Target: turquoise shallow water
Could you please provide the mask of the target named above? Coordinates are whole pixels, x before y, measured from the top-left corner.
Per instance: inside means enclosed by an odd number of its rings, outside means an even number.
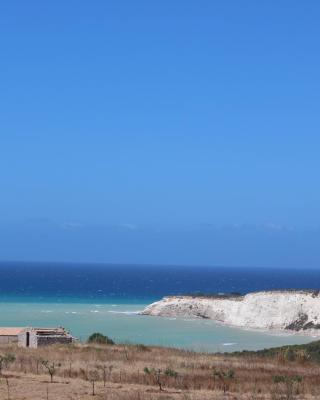
[[[86,303],[77,301],[43,302],[39,300],[35,301],[22,302],[20,298],[13,301],[1,301],[0,306],[0,326],[63,326],[70,330],[73,335],[83,341],[92,333],[97,331],[106,334],[118,342],[126,342],[179,347],[193,350],[218,352],[241,350],[259,349],[289,344],[304,343],[314,340],[315,338],[297,335],[278,334],[243,330],[220,325],[208,320],[196,320],[163,318],[137,315],[138,311],[143,309],[146,305],[135,301],[126,303],[118,301],[106,303]]]
[[[164,296],[191,293],[222,293],[235,292],[246,293],[252,291],[288,288],[319,288],[320,270],[293,271],[280,269],[203,267],[83,264],[0,262],[0,326],[54,326],[61,325],[70,330],[73,335],[84,341],[94,331],[101,331],[119,342],[128,342],[180,347],[196,350],[213,351],[229,351],[247,349],[256,349],[293,343],[305,343],[314,338],[292,335],[277,335],[268,333],[247,331],[222,326],[207,320],[179,320],[136,315],[136,312],[143,309],[145,305]]]

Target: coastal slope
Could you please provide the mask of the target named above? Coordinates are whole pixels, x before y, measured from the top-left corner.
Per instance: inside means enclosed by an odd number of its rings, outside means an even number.
[[[257,329],[266,329],[283,330],[301,332],[313,334],[320,334],[320,298],[319,291],[293,290],[284,290],[282,291],[266,291],[247,294],[243,296],[236,295],[222,296],[176,296],[166,297],[159,301],[151,304],[142,311],[143,315],[171,317],[196,318],[205,318],[237,327]]]

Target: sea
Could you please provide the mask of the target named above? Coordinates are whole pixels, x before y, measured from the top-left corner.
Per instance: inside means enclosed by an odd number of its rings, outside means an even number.
[[[145,306],[168,295],[178,295],[196,293],[208,294],[237,292],[243,294],[254,291],[280,289],[320,289],[320,271],[304,269],[270,269],[262,268],[140,265],[83,264],[79,263],[17,262],[0,262],[0,326],[63,326],[81,341],[85,341],[92,332],[101,332],[119,343],[125,343],[168,346],[206,352],[226,352],[244,350],[253,350],[289,344],[306,343],[316,339],[313,337],[293,334],[239,329],[222,325],[209,320],[155,317],[138,315]]]

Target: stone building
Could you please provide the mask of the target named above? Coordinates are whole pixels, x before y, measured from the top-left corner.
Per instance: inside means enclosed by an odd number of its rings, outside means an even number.
[[[62,326],[57,328],[26,328],[21,331],[18,335],[18,346],[25,347],[36,348],[40,346],[45,346],[55,344],[70,344],[75,340]]]
[[[22,332],[23,332],[25,328],[21,327],[0,327],[0,344],[7,344],[18,343],[18,335]]]

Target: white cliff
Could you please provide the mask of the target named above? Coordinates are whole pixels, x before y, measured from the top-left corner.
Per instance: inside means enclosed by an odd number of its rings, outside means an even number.
[[[210,297],[188,296],[178,296],[166,297],[161,300],[150,305],[143,310],[142,314],[154,316],[194,318],[206,318],[237,327],[257,329],[265,329],[284,330],[316,334],[320,334],[320,295],[318,291],[289,291],[270,291],[251,293],[244,296],[218,296]]]

